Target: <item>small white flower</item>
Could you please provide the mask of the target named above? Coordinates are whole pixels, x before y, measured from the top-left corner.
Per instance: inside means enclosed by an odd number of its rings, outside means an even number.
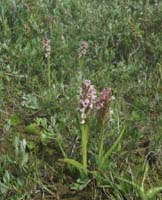
[[[23,139],[21,143],[21,144],[24,150],[26,147],[27,143],[25,139]]]
[[[115,96],[111,96],[111,100],[115,100]]]
[[[112,109],[110,109],[109,114],[112,115],[114,114],[112,113],[114,113]]]

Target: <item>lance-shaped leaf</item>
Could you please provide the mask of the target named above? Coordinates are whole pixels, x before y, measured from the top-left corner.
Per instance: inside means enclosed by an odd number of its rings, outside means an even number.
[[[66,158],[64,159],[60,159],[61,162],[64,162],[72,165],[78,169],[78,170],[82,171],[83,170],[85,172],[87,172],[87,169],[79,162],[73,159],[70,159]]]
[[[102,164],[104,164],[107,159],[109,158],[112,153],[117,147],[117,146],[119,143],[120,142],[125,130],[125,128],[124,126],[120,134],[114,143],[110,148],[105,154],[102,160]]]

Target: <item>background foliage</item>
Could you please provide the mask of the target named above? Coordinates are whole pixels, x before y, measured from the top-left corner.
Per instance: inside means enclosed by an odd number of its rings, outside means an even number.
[[[0,193],[1,199],[39,199],[44,195],[44,199],[57,198],[66,199],[66,195],[61,191],[70,191],[64,185],[68,186],[77,179],[77,173],[74,169],[65,166],[58,161],[64,154],[78,158],[80,134],[78,123],[78,100],[79,88],[81,84],[80,67],[78,56],[78,51],[81,41],[87,41],[89,45],[87,52],[82,61],[83,69],[83,78],[91,80],[98,90],[104,87],[112,87],[115,98],[112,107],[114,111],[114,122],[109,129],[105,144],[110,145],[113,141],[118,128],[118,122],[126,127],[126,133],[118,150],[113,155],[110,169],[107,175],[109,182],[107,187],[98,187],[93,180],[84,195],[84,191],[81,197],[76,193],[76,199],[82,198],[95,199],[139,199],[138,192],[130,185],[112,177],[121,176],[130,181],[141,182],[141,175],[144,171],[143,166],[147,159],[149,163],[149,170],[145,188],[162,185],[162,145],[162,55],[162,36],[161,32],[162,26],[162,2],[158,0],[99,0],[1,0],[0,9],[0,141]],[[52,85],[48,96],[47,87],[47,65],[42,46],[43,38],[49,38],[51,47],[51,73]],[[94,124],[90,142],[91,149],[94,150],[97,140],[97,128]],[[162,195],[159,193],[155,199],[161,199]]]

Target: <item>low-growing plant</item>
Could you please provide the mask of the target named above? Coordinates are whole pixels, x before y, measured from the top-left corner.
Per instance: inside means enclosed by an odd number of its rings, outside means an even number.
[[[93,115],[97,117],[98,117],[99,124],[100,134],[98,145],[98,152],[94,153],[97,154],[97,163],[98,163],[97,167],[100,171],[105,169],[105,164],[108,159],[117,148],[118,144],[119,144],[124,133],[124,129],[123,127],[118,137],[111,147],[109,149],[105,148],[104,142],[105,140],[105,125],[107,122],[110,116],[110,104],[111,100],[112,92],[110,88],[104,88],[100,94],[97,98],[96,90],[89,80],[84,80],[80,89],[80,103],[79,110],[81,113],[81,119],[80,123],[81,129],[81,149],[80,154],[81,158],[81,162],[78,161],[74,159],[65,158],[62,161],[71,165],[77,168],[80,172],[82,178],[83,178],[87,177],[89,173],[93,175],[94,174],[99,173],[99,172],[95,170],[95,171],[90,170],[91,166],[88,162],[88,157],[87,159],[88,151],[87,146],[90,140],[91,129],[90,125],[90,121]],[[86,185],[84,181],[83,180],[84,185]]]
[[[152,187],[149,189],[145,189],[145,188],[144,184],[148,174],[149,166],[148,162],[146,162],[145,167],[144,173],[143,176],[141,183],[142,184],[138,184],[138,183],[134,181],[130,181],[124,178],[118,177],[116,178],[120,181],[122,181],[126,183],[126,184],[130,184],[134,189],[139,196],[142,200],[154,200],[156,197],[158,193],[162,191],[162,186]]]

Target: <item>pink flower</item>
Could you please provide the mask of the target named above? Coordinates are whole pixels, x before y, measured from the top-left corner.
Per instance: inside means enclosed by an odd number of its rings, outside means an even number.
[[[96,108],[99,110],[106,107],[108,101],[110,101],[110,99],[112,92],[111,88],[104,88],[101,92],[99,97],[98,98],[96,102]]]
[[[86,53],[88,48],[88,43],[86,41],[82,41],[80,45],[79,52],[79,58],[83,57]]]
[[[83,124],[85,123],[89,113],[90,113],[94,106],[96,98],[96,90],[93,85],[92,86],[90,80],[84,80],[80,89],[80,109],[79,109],[81,113],[81,119],[82,119],[81,123]]]
[[[46,58],[50,56],[51,48],[50,44],[50,40],[49,40],[46,38],[45,38],[42,43],[43,44],[43,48],[45,53],[45,56]]]

